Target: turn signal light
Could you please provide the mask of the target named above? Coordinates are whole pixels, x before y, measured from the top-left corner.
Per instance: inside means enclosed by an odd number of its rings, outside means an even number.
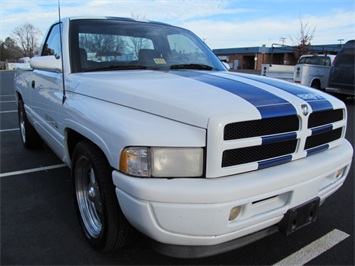
[[[241,206],[236,206],[232,208],[230,212],[229,219],[229,221],[235,220],[239,215],[241,210]]]
[[[344,172],[345,169],[343,168],[341,169],[336,172],[336,177],[335,175],[336,179],[337,179],[343,176]]]

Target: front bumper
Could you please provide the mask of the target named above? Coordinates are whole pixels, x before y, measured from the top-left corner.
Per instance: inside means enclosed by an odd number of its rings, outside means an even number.
[[[149,239],[147,240],[150,246],[155,250],[160,253],[171,257],[184,258],[199,258],[216,255],[236,249],[244,246],[254,242],[277,232],[278,232],[278,226],[272,226],[252,234],[229,241],[214,245],[207,246],[203,245],[195,246],[189,246],[177,245],[163,244],[159,242]]]
[[[348,173],[352,159],[353,150],[349,142],[345,140],[342,145],[318,154],[299,160],[266,169],[226,177],[209,179],[194,178],[157,179],[129,177],[117,171],[113,171],[113,181],[116,187],[116,194],[123,213],[133,226],[153,240],[165,244],[181,246],[213,246],[247,236],[278,224],[288,210],[318,196],[322,202],[342,185]],[[231,209],[236,206],[241,206],[240,215],[235,219],[230,221],[229,216]],[[345,169],[340,176],[336,173],[341,169]]]

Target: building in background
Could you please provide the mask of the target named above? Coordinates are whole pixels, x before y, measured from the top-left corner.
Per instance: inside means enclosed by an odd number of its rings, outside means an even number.
[[[300,51],[297,50],[298,47],[274,44],[270,47],[266,47],[265,45],[258,47],[232,48],[218,49],[214,49],[213,52],[223,61],[229,64],[232,70],[262,70],[262,64],[272,64],[291,65],[295,65],[297,61],[300,56]],[[337,54],[343,46],[339,44],[329,44],[327,45],[315,45],[309,46],[306,52],[308,54]]]

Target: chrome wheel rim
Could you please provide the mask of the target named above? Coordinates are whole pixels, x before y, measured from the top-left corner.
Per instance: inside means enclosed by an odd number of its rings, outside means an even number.
[[[86,157],[82,156],[77,162],[76,167],[75,179],[76,187],[75,186],[76,192],[77,201],[81,217],[86,230],[86,234],[91,238],[98,238],[102,231],[102,221],[103,213],[102,200],[99,186],[96,178],[95,173],[90,162]]]

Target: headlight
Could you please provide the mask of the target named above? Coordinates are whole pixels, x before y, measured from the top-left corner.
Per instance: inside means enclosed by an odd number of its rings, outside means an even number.
[[[124,149],[121,155],[120,164],[120,170],[129,175],[144,177],[167,177],[165,178],[174,177],[200,177],[203,173],[203,161],[204,157],[202,148],[163,148],[129,147]]]

